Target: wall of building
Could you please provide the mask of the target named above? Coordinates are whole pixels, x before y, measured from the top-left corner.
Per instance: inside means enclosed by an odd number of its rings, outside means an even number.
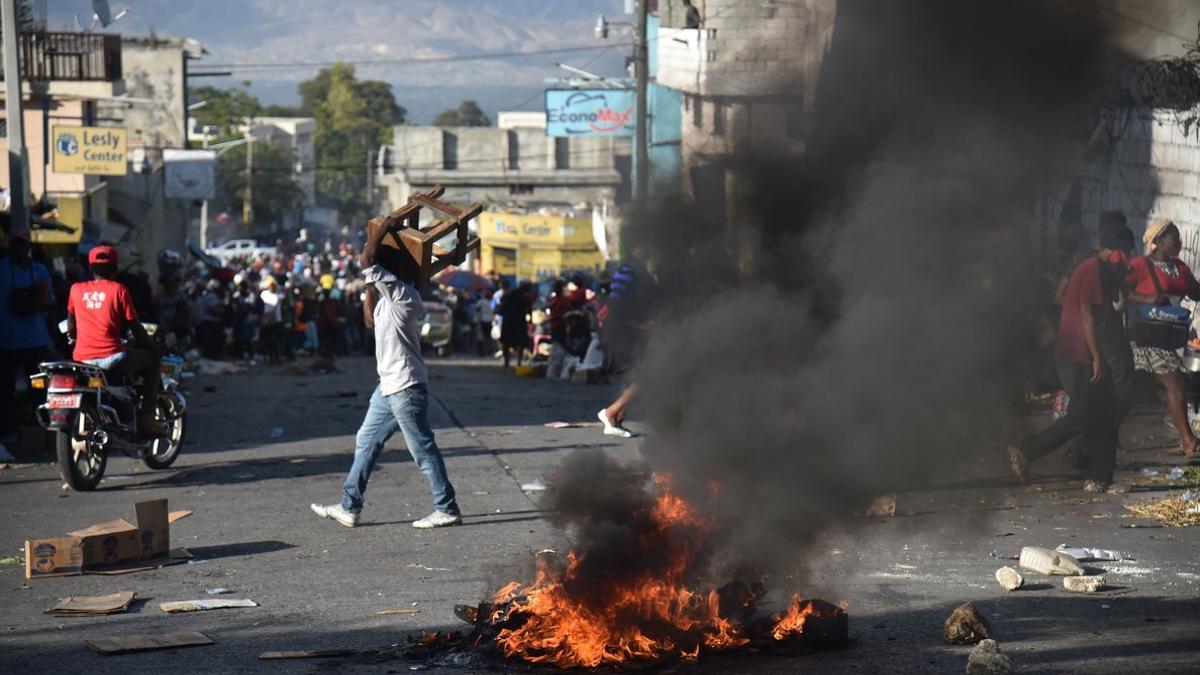
[[[544,279],[583,269],[596,274],[603,266],[604,260],[593,238],[591,210],[577,212],[572,210],[545,209],[532,212],[484,211],[476,221],[477,230],[482,242],[480,252],[480,269],[522,279]]]
[[[628,192],[629,139],[589,137],[551,138],[540,128],[450,127],[421,127],[397,126],[386,172],[379,182],[387,194],[388,207],[393,208],[406,202],[410,193],[441,184],[446,187],[448,200],[488,204],[516,202],[573,204],[583,202],[615,201]]]
[[[97,117],[120,119],[127,130],[130,148],[144,147],[154,150],[186,147],[186,132],[184,66],[184,41],[179,39],[127,38],[122,39],[122,60],[126,97],[149,100],[145,102],[97,101]]]

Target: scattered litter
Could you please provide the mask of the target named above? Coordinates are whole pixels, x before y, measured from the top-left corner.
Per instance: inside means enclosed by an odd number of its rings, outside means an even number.
[[[192,554],[184,548],[177,548],[170,551],[166,557],[140,562],[131,562],[121,565],[96,569],[85,569],[84,573],[88,574],[113,575],[119,575],[152,570],[184,563],[191,563]]]
[[[1105,578],[1102,576],[1075,576],[1071,577],[1064,577],[1063,582],[1064,589],[1071,592],[1090,593],[1097,592],[1105,588]]]
[[[994,639],[984,639],[969,653],[966,671],[967,675],[1003,675],[1012,672],[1012,665],[1009,657],[1001,653],[998,645]]]
[[[75,575],[86,573],[108,574],[156,568],[172,562],[176,555],[170,548],[170,524],[166,499],[159,499],[135,503],[136,525],[120,518],[68,533],[67,537],[29,540],[25,542],[25,578]]]
[[[1080,547],[1068,547],[1065,543],[1059,545],[1055,550],[1060,553],[1068,555],[1080,562],[1134,560],[1134,558],[1126,553],[1120,551],[1107,549]]]
[[[215,595],[228,594],[233,592],[232,589],[221,587],[213,588],[206,589],[206,593],[209,595]]]
[[[1017,570],[1011,567],[1006,566],[998,569],[995,574],[996,581],[1007,591],[1014,591],[1021,588],[1024,584],[1024,578]]]
[[[1145,477],[1153,477],[1158,475],[1159,473],[1158,469],[1150,467],[1145,467],[1140,470],[1140,474]]]
[[[394,609],[388,609],[377,611],[376,615],[380,616],[403,615],[412,615],[420,613],[422,611],[417,608],[398,608]]]
[[[207,359],[201,359],[197,362],[196,371],[202,375],[224,375],[245,372],[245,368],[232,362],[218,361]]]
[[[18,555],[13,555],[0,558],[0,564],[20,564],[24,558]]]
[[[279,438],[283,435],[284,431],[283,427],[275,427],[270,430],[269,437],[273,439]]]
[[[1125,505],[1126,509],[1135,514],[1144,518],[1154,519],[1170,527],[1186,527],[1200,525],[1200,501],[1194,493],[1186,492],[1181,495],[1155,500],[1151,500]]]
[[[107,615],[126,611],[135,597],[135,592],[119,592],[101,596],[69,596],[51,608],[45,610],[45,614],[68,617],[81,616]]]
[[[542,479],[536,479],[521,485],[521,490],[525,492],[542,492],[548,490],[548,486]]]
[[[490,494],[488,491],[475,491],[471,494],[478,496],[486,496]]]
[[[215,642],[205,635],[196,631],[182,630],[155,635],[139,636],[127,636],[85,641],[86,646],[93,651],[105,655],[112,655],[136,652],[171,649],[186,647],[211,645]]]
[[[1083,575],[1084,571],[1075,558],[1069,555],[1045,548],[1027,546],[1022,549],[1019,560],[1019,566],[1024,569],[1046,575],[1075,576]]]
[[[412,568],[421,569],[427,571],[442,571],[446,572],[451,571],[449,568],[436,568],[430,567],[420,564],[415,563],[411,563],[406,566]]]
[[[236,599],[215,598],[211,599],[200,599],[185,601],[168,602],[159,604],[160,609],[167,613],[177,613],[228,608],[242,608],[257,607],[258,603],[248,599]]]
[[[967,602],[955,609],[945,622],[943,629],[944,641],[949,644],[974,644],[991,636],[990,627],[986,619],[971,602]]]
[[[896,507],[896,498],[894,494],[879,496],[870,504],[865,513],[866,517],[891,517],[895,515]]]
[[[1183,478],[1184,474],[1184,467],[1176,465],[1172,467],[1165,475],[1167,479],[1172,480],[1179,480]]]
[[[598,427],[602,425],[597,422],[578,422],[556,421],[554,422],[546,423],[543,427],[553,429],[580,428]]]
[[[332,649],[328,650],[298,651],[272,651],[264,652],[259,655],[259,659],[266,660],[289,659],[326,658],[332,658],[350,656],[360,653],[356,650],[350,649]]]

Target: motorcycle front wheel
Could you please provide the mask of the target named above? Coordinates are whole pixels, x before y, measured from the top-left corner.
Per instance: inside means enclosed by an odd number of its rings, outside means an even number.
[[[175,462],[181,451],[184,440],[186,428],[185,416],[182,411],[175,412],[170,401],[163,396],[158,402],[156,410],[156,417],[167,429],[168,435],[153,442],[149,453],[143,458],[143,462],[151,469],[160,470],[168,468]]]
[[[87,436],[96,428],[96,421],[87,410],[78,410],[68,430],[60,431],[56,434],[56,453],[62,479],[74,491],[92,491],[99,484],[105,470],[107,457],[106,453],[96,451],[87,440]]]

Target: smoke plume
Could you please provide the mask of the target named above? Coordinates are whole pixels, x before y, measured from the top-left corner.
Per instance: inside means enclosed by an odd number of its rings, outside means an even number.
[[[736,179],[730,224],[684,202],[649,205],[637,225],[650,240],[663,295],[647,352],[633,379],[644,387],[635,412],[653,430],[642,449],[653,470],[670,474],[685,496],[700,499],[713,480],[721,485],[713,509],[724,544],[764,566],[771,551],[787,554],[882,493],[920,488],[947,476],[959,459],[1002,449],[1000,425],[1019,398],[1033,351],[1032,320],[1043,301],[1034,295],[1034,209],[1042,190],[1055,187],[1077,161],[1118,58],[1111,52],[1108,29],[1089,3],[1020,0],[887,2],[842,0],[809,117],[805,152],[800,158],[742,155],[725,166]],[[610,475],[606,488],[585,495],[560,491],[561,508],[591,516],[565,519],[593,551],[629,535],[596,513],[630,499],[629,487]],[[567,465],[595,472],[595,459]]]

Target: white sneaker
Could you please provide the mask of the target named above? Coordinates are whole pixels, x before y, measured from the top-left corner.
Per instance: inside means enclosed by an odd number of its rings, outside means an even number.
[[[635,436],[635,433],[620,425],[613,424],[608,417],[606,409],[602,409],[597,413],[597,418],[602,422],[604,435],[613,436],[624,438],[631,438]]]
[[[360,515],[346,511],[340,504],[326,505],[321,505],[313,503],[310,507],[314,513],[323,518],[330,518],[347,527],[353,528],[358,524],[359,516]]]
[[[462,523],[461,516],[436,510],[424,518],[413,522],[411,526],[421,529],[430,529],[458,525]]]

